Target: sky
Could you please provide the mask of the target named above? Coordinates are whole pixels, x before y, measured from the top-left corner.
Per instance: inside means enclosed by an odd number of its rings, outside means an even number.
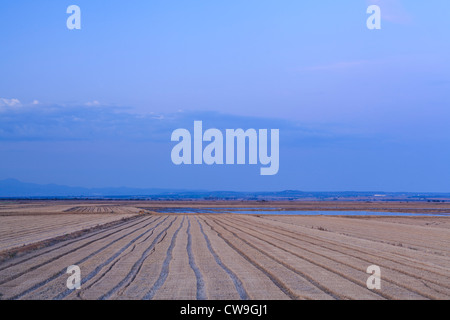
[[[180,1],[18,0],[0,2],[0,179],[14,178],[26,182],[91,187],[142,187],[250,191],[270,190],[450,192],[450,2],[446,0],[375,0],[321,1],[275,0]],[[195,120],[203,121],[204,128],[235,129],[280,129],[280,168],[276,176],[259,175],[260,165],[174,165],[171,160],[171,133],[180,127],[192,131]],[[81,30],[69,30],[66,25],[68,7],[74,4],[81,8]],[[369,30],[366,25],[369,5],[379,5],[381,12],[381,30]]]

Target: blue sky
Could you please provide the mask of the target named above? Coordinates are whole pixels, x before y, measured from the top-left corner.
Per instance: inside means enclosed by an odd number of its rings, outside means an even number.
[[[65,184],[91,187],[116,186],[232,190],[323,190],[450,191],[450,43],[450,2],[445,0],[420,0],[300,1],[132,1],[29,1],[2,1],[0,9],[0,179],[15,178],[28,182]],[[275,177],[259,176],[259,166],[175,166],[170,161],[171,131],[182,127],[192,130],[193,120],[202,120],[207,128],[280,128],[280,171]],[[82,30],[68,30],[66,9],[71,3],[81,7]],[[381,7],[382,30],[368,30],[366,9],[372,3]]]

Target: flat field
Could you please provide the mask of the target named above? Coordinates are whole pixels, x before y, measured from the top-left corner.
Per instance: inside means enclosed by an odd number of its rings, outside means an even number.
[[[0,264],[0,299],[226,299],[321,299],[450,299],[450,217],[421,216],[417,217],[306,216],[292,216],[279,214],[243,215],[231,213],[159,213],[153,208],[182,207],[281,207],[294,205],[278,203],[221,203],[77,202],[54,202],[0,203],[0,250],[3,258]],[[67,266],[78,265],[81,271],[81,290],[67,289]],[[380,266],[381,274],[381,288],[369,290],[366,283],[370,275],[366,271],[370,265]],[[295,205],[297,209],[331,209],[336,207],[336,203],[315,202]],[[370,204],[382,211],[399,210],[388,204]],[[339,208],[367,209],[352,203],[340,203]],[[394,204],[403,208],[417,209],[421,205]],[[449,209],[448,205],[436,207],[439,213]],[[424,210],[432,204],[422,204]]]

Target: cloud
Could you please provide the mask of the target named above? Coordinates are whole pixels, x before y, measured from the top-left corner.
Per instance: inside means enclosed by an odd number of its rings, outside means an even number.
[[[13,107],[20,106],[21,104],[21,102],[17,99],[12,99],[0,98],[0,107]]]
[[[245,130],[250,128],[259,129],[280,129],[284,144],[294,146],[300,143],[304,145],[320,145],[347,140],[352,135],[336,126],[322,125],[318,126],[301,124],[290,120],[235,115],[216,112],[180,112],[161,114],[154,113],[142,114],[129,113],[127,108],[104,106],[100,105],[94,108],[83,105],[77,106],[43,105],[41,103],[38,107],[27,107],[11,109],[7,109],[0,118],[0,141],[125,141],[136,142],[143,141],[159,143],[170,143],[170,136],[175,129],[184,128],[192,131],[194,121],[199,120],[203,121],[204,130],[211,128],[216,128],[220,130],[241,128]]]
[[[95,100],[94,101],[86,102],[85,105],[88,106],[100,106],[101,104],[99,101]]]

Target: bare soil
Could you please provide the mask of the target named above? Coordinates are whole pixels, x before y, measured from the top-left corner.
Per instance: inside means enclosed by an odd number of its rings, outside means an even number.
[[[263,207],[290,208],[310,210],[341,209],[394,211],[424,209],[441,211],[450,209],[449,204],[419,203],[362,203],[310,202],[306,203],[176,202],[86,202],[37,201],[0,204],[0,252],[5,258],[0,264],[0,299],[218,299],[222,300],[237,299],[321,299],[450,299],[450,217],[380,217],[260,215],[218,214],[157,214],[155,208],[174,207]],[[79,265],[82,281],[80,290],[69,290],[65,284],[69,276],[65,271],[69,265]],[[372,264],[381,268],[381,289],[369,290],[365,284],[370,275],[365,271]],[[10,254],[25,245],[29,246],[17,255]]]

